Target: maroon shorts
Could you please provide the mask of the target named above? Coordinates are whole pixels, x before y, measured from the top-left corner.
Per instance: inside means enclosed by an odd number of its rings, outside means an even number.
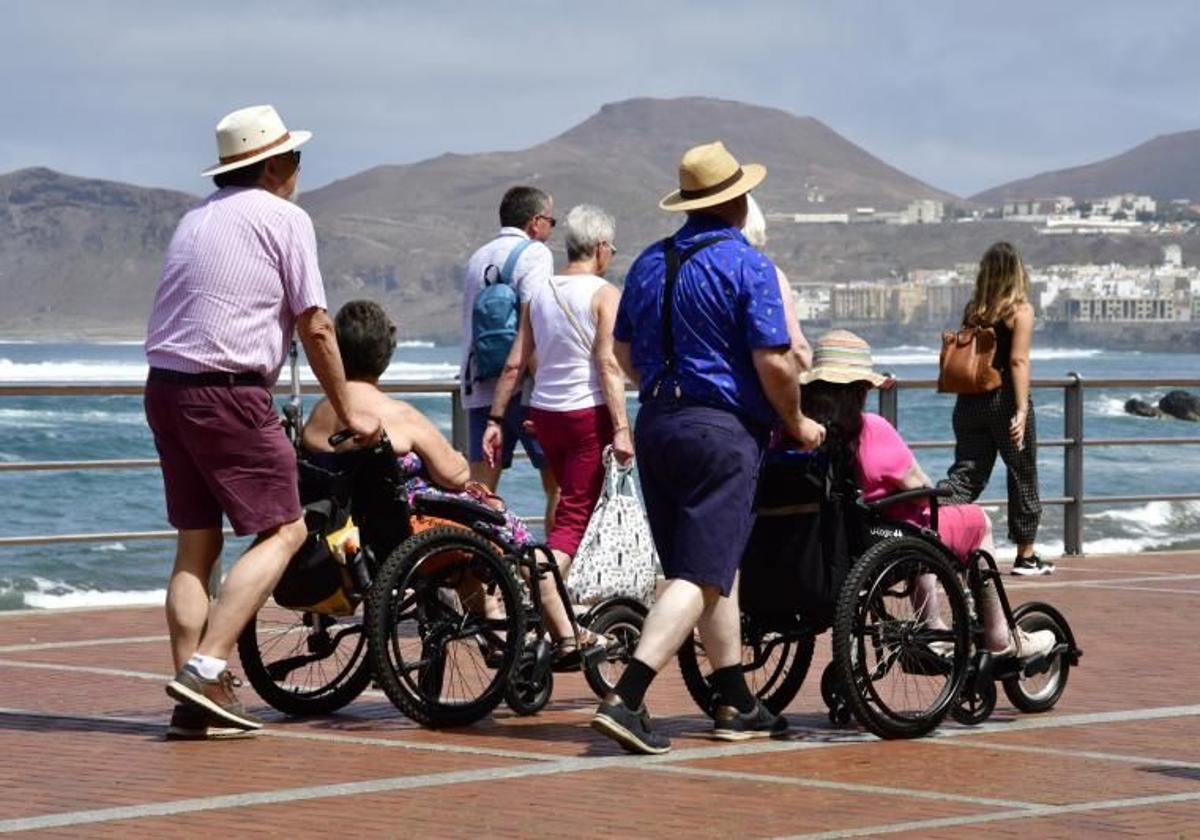
[[[610,413],[605,405],[564,412],[553,412],[531,407],[528,415],[533,424],[534,431],[560,489],[560,497],[554,512],[554,524],[545,541],[551,547],[574,557],[603,487],[605,477],[602,456],[604,447],[612,443],[614,433]]]
[[[238,536],[260,533],[301,518],[296,455],[282,428],[270,391],[264,387],[251,385],[200,386],[148,380],[145,392],[145,410],[161,461],[168,518],[172,526],[181,530],[219,527],[224,512]]]

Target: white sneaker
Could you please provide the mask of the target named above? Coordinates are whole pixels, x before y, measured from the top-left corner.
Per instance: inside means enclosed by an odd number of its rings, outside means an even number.
[[[1040,630],[1030,633],[1021,628],[1017,628],[1007,647],[999,651],[992,652],[992,657],[1001,657],[1018,656],[1022,658],[1026,658],[1047,653],[1053,649],[1057,643],[1057,638],[1054,632],[1048,629]]]

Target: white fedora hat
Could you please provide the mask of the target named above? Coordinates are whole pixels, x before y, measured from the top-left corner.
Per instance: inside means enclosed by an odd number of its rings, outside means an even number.
[[[659,207],[667,211],[689,211],[717,205],[748,192],[761,183],[766,175],[766,168],[759,164],[740,164],[720,141],[691,148],[684,154],[679,167],[679,188],[660,200]]]
[[[240,109],[224,116],[216,126],[216,134],[219,162],[200,174],[207,177],[241,168],[292,150],[311,139],[312,135],[309,131],[289,131],[272,105],[260,105]]]

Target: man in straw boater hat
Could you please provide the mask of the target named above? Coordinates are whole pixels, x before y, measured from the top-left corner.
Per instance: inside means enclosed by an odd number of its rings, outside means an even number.
[[[165,602],[176,675],[165,688],[177,702],[167,736],[198,739],[231,735],[261,727],[237,699],[226,661],[240,632],[258,611],[307,534],[299,503],[296,455],[280,424],[271,393],[296,330],[308,360],[343,425],[364,442],[378,437],[379,420],[352,407],[318,265],[314,228],[307,213],[294,204],[302,145],[312,134],[288,129],[270,105],[240,109],[224,117],[215,128],[220,163],[201,174],[212,177],[218,189],[182,218],[168,247],[144,345],[149,368],[144,407],[161,461],[168,519],[177,531],[176,555]],[[239,536],[255,534],[255,541],[230,570],[211,609],[206,584],[222,549],[222,514]]]
[[[739,563],[751,530],[758,471],[769,432],[777,425],[807,448],[821,445],[825,429],[802,414],[798,384],[799,366],[791,345],[775,268],[740,232],[747,215],[747,194],[765,178],[764,166],[739,163],[720,142],[694,147],[685,153],[679,168],[680,188],[660,201],[662,210],[687,213],[687,221],[674,235],[645,249],[628,272],[614,329],[618,360],[639,386],[641,407],[635,427],[635,448],[648,518],[668,581],[647,618],[635,654],[612,692],[600,704],[591,725],[630,751],[653,754],[669,750],[669,738],[653,730],[643,700],[651,681],[697,627],[712,665],[714,737],[731,741],[785,732],[787,721],[769,712],[750,692],[744,679],[736,582]]]

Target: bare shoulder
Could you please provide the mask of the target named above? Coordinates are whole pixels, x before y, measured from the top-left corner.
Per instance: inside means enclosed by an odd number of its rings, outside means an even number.
[[[1034,310],[1031,304],[1027,301],[1023,301],[1015,306],[1011,319],[1010,326],[1014,328],[1021,326],[1027,326],[1032,324],[1034,320]]]

